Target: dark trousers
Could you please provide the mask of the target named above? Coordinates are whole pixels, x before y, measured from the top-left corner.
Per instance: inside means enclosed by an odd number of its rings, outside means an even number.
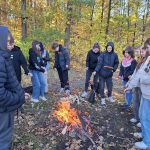
[[[85,87],[85,91],[87,92],[89,85],[90,79],[92,75],[92,73],[95,71],[93,70],[88,69],[86,72],[86,76]],[[98,78],[98,77],[97,73],[94,77],[93,82],[94,80],[94,88],[96,91],[98,80],[97,82]]]
[[[11,150],[12,148],[12,138],[13,134],[14,118],[15,112],[8,112],[6,113],[0,113],[0,150]]]
[[[107,87],[108,93],[108,97],[111,97],[112,95],[112,90],[113,86],[112,77],[106,78],[104,78],[100,76],[99,78],[100,86],[100,94],[101,98],[105,98],[104,90],[105,88],[105,82]]]
[[[69,70],[62,70],[61,68],[57,68],[58,75],[60,80],[61,86],[61,88],[65,88],[65,90],[69,90],[70,89],[69,86],[68,71]]]

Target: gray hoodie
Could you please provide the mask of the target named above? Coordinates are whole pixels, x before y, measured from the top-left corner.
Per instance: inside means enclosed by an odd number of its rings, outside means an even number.
[[[142,94],[143,97],[150,100],[150,69],[147,73],[145,70],[146,67],[147,69],[147,66],[150,61],[150,55],[145,62],[140,68],[136,74],[132,77],[130,82],[128,84],[128,89],[131,89],[136,87],[140,87]]]

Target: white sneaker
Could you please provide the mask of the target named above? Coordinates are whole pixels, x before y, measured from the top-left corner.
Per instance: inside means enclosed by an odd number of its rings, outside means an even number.
[[[115,101],[112,96],[107,98],[110,99],[108,100],[112,103],[116,102]]]
[[[136,126],[139,128],[141,128],[141,123],[139,122]]]
[[[38,98],[43,101],[47,101],[48,100],[44,97],[39,96],[41,97]]]
[[[87,96],[88,95],[86,91],[84,91],[81,96],[81,97],[86,98]]]
[[[67,90],[64,92],[68,95],[70,95],[70,90]]]
[[[38,103],[40,101],[37,99],[31,98],[31,101],[35,103]]]
[[[106,105],[105,100],[105,98],[102,98],[101,101],[101,105]]]
[[[64,91],[64,88],[61,88],[59,91],[59,93],[64,93],[65,89]]]
[[[139,139],[143,137],[141,132],[137,132],[133,134],[135,138],[138,138]]]
[[[129,120],[131,121],[129,122],[133,123],[137,123],[137,119],[133,118]]]
[[[141,142],[137,142],[135,143],[135,147],[139,149],[145,149],[149,148],[142,140]]]

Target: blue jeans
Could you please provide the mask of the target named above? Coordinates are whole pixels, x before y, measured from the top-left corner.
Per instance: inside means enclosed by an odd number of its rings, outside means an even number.
[[[132,101],[132,91],[130,90],[128,91],[126,91],[125,94],[125,101],[126,105],[130,106]],[[127,82],[128,81],[123,81],[123,86],[125,86]]]
[[[139,110],[139,115],[141,123],[141,126],[143,138],[143,142],[148,146],[150,146],[150,99],[146,99],[143,97],[142,96]]]
[[[34,99],[39,99],[39,96],[44,97],[45,89],[46,85],[44,75],[43,73],[38,71],[33,70],[29,71],[31,72],[33,76],[32,75],[31,81],[32,79],[32,84],[33,88],[32,97]]]

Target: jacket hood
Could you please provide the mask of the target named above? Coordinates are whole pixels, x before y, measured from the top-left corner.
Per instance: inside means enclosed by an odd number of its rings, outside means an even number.
[[[107,47],[110,46],[112,47],[112,53],[114,50],[114,43],[110,41],[109,41],[106,46],[106,50],[107,52]]]
[[[8,27],[4,26],[0,26],[0,50],[7,50],[7,42],[8,34],[9,30],[8,32]]]

